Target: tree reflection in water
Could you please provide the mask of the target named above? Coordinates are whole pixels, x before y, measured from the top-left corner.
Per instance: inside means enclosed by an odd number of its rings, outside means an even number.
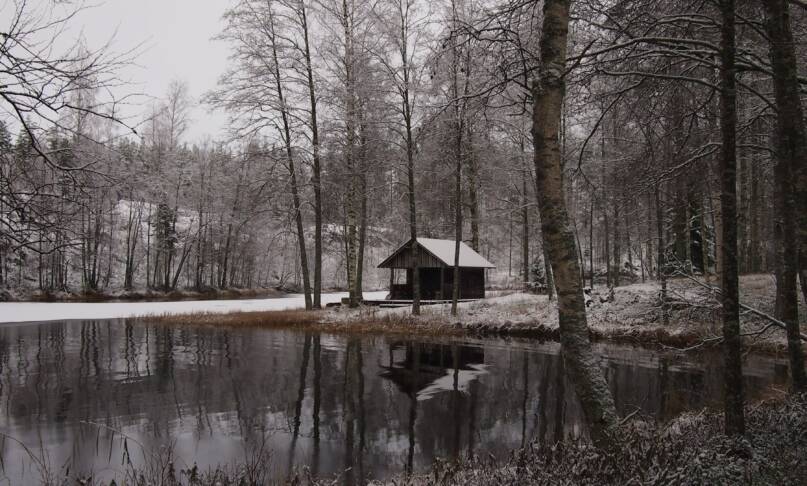
[[[177,469],[198,465],[201,469],[244,461],[261,444],[271,450],[273,478],[281,479],[305,466],[313,476],[338,477],[346,483],[423,470],[437,458],[453,459],[473,454],[501,454],[535,440],[545,445],[584,433],[579,408],[565,378],[555,343],[480,341],[409,341],[379,337],[353,338],[256,329],[175,328],[116,320],[33,324],[0,327],[0,431],[36,450],[44,450],[49,468],[70,468],[71,475],[97,471],[96,480],[120,471],[126,434],[131,460],[143,461],[143,452],[131,447],[134,440],[148,450],[173,447]],[[637,407],[645,414],[663,421],[685,410],[719,402],[721,391],[719,361],[711,356],[668,356],[646,349],[609,345],[598,345],[620,414],[633,413]],[[12,484],[38,481],[37,465],[19,444],[10,439],[0,442],[3,472]],[[760,395],[769,384],[785,384],[787,367],[773,359],[749,355],[745,368],[747,389]]]

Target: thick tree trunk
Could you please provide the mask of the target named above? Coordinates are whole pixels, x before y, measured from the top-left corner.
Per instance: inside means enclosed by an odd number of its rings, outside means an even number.
[[[625,214],[625,239],[627,254],[627,261],[631,274],[633,273],[633,250],[631,238],[631,223],[628,217],[628,214]]]
[[[318,129],[317,104],[315,93],[315,87],[310,49],[308,21],[305,2],[299,2],[299,14],[304,42],[304,51],[310,110],[311,132],[311,140],[313,156],[313,167],[312,182],[314,194],[315,232],[313,298],[312,308],[317,309],[321,308],[322,278],[322,225],[321,168],[319,134]]]
[[[305,309],[310,311],[313,307],[310,277],[302,214],[302,210],[292,147],[291,133],[289,117],[286,106],[284,91],[278,59],[274,28],[274,20],[270,17],[272,58],[274,63],[274,75],[282,122],[282,135],[285,146],[287,165],[289,171],[294,215],[298,242],[304,294]]]
[[[131,290],[134,286],[134,281],[135,259],[137,243],[140,238],[141,225],[142,221],[142,202],[137,202],[138,206],[136,212],[136,217],[133,213],[131,207],[129,209],[129,215],[127,228],[126,247],[126,254],[124,274],[124,289]],[[134,198],[130,197],[133,202]]]
[[[346,226],[345,230],[346,246],[346,267],[347,283],[349,294],[349,305],[352,309],[358,306],[358,297],[355,292],[356,288],[357,246],[356,242],[357,238],[357,221],[358,217],[356,209],[356,190],[355,171],[351,162],[348,162],[348,168],[350,173],[348,185],[348,193],[346,197]],[[346,155],[349,161],[352,157],[351,155]],[[348,139],[354,138],[349,135]],[[349,141],[349,145],[353,145]]]
[[[406,50],[402,56],[404,60],[405,89],[403,94],[404,114],[406,130],[407,179],[407,189],[412,260],[412,290],[413,294],[412,315],[420,315],[420,293],[419,256],[419,246],[417,242],[418,234],[417,227],[416,194],[414,172],[414,141],[412,132],[411,115],[411,110],[408,87],[409,83]]]
[[[671,201],[672,205],[673,218],[671,227],[672,233],[671,245],[673,261],[670,262],[672,267],[686,272],[688,265],[687,256],[688,250],[687,250],[689,239],[688,235],[687,206],[683,179],[675,182],[675,194]]]
[[[654,200],[653,196],[649,196],[647,202],[647,208],[646,249],[648,273],[651,279],[653,275],[653,239],[654,241],[652,220],[653,210],[653,204]]]
[[[743,381],[742,372],[742,342],[740,337],[737,238],[736,138],[737,112],[736,102],[735,31],[735,7],[734,0],[720,0],[721,21],[720,64],[720,123],[722,144],[721,151],[721,171],[722,183],[721,198],[722,228],[723,238],[721,251],[723,263],[721,300],[722,308],[724,363],[724,396],[725,430],[728,435],[743,434],[745,430]]]
[[[356,287],[354,292],[359,300],[363,299],[363,277],[364,261],[366,245],[368,220],[367,209],[367,195],[362,194],[358,235],[358,244],[356,270]],[[360,183],[363,193],[366,191],[366,178],[362,174]]]
[[[566,370],[574,386],[594,443],[605,448],[613,444],[617,417],[613,399],[589,340],[585,305],[574,238],[565,204],[562,175],[562,163],[558,139],[565,85],[564,77],[570,1],[566,0],[545,0],[543,8],[543,26],[540,45],[542,64],[539,77],[533,84],[533,141],[535,149],[536,190],[541,219],[543,241],[550,258],[558,294],[558,309],[562,351]]]
[[[188,244],[183,246],[183,250],[181,254],[178,262],[174,271],[173,276],[170,282],[169,290],[176,290],[183,269],[187,259],[190,254],[190,244]]]
[[[469,187],[468,189],[470,218],[471,240],[471,247],[478,252],[480,251],[479,207],[478,194],[478,161],[474,150],[473,141],[473,132],[470,122],[467,129],[468,137],[467,145],[468,147],[468,183]]]
[[[460,245],[462,238],[462,182],[462,132],[461,123],[458,119],[458,130],[456,144],[455,192],[456,203],[455,214],[455,252],[454,259],[452,300],[451,309],[451,315],[456,317],[458,310],[457,308],[460,297],[460,290],[461,286],[460,277]]]
[[[149,202],[149,207],[147,219],[146,224],[146,266],[146,287],[151,288],[150,268],[151,260],[151,228],[152,206]]]
[[[777,121],[775,141],[776,166],[775,171],[776,192],[775,203],[775,231],[777,247],[777,317],[786,323],[790,361],[792,390],[798,392],[807,390],[807,377],[805,373],[804,354],[800,338],[797,281],[798,265],[801,265],[801,284],[806,298],[805,281],[807,270],[805,244],[807,217],[807,205],[805,200],[804,173],[807,166],[807,142],[805,138],[803,115],[800,102],[799,82],[788,8],[786,0],[765,0],[763,4],[766,10],[766,28],[770,42],[770,58],[774,73],[774,87],[777,110]]]
[[[198,209],[199,225],[199,236],[196,243],[197,244],[196,253],[196,264],[194,280],[194,288],[198,290],[202,288],[204,265],[205,267],[204,236],[204,212],[203,201],[206,194],[204,182],[205,178],[204,167],[201,171],[201,176],[200,193]]]
[[[349,178],[346,199],[346,264],[347,284],[349,292],[349,306],[354,309],[359,303],[356,293],[357,247],[357,225],[358,217],[356,205],[357,177],[355,163],[355,130],[356,102],[354,80],[352,24],[351,15],[347,1],[343,0],[342,5],[342,15],[345,49],[343,62],[345,72],[346,106],[345,117],[346,145],[344,150],[345,164]]]
[[[666,262],[666,244],[664,236],[663,212],[661,197],[661,191],[660,184],[657,183],[654,191],[656,214],[657,250],[658,250],[657,259],[657,277],[660,283],[660,296],[663,318],[663,322],[666,326],[668,320],[667,309],[667,285]]]
[[[522,231],[521,235],[522,265],[522,276],[525,287],[529,289],[530,278],[529,243],[529,207],[528,203],[529,199],[527,182],[528,178],[528,167],[525,157],[524,172],[522,175],[522,190],[521,207]],[[523,141],[522,143],[522,154],[523,152]]]
[[[589,221],[589,283],[592,290],[594,289],[594,218],[595,200],[595,196],[592,192],[590,204]]]
[[[614,212],[613,214],[614,218],[613,223],[614,227],[613,254],[613,283],[615,287],[621,286],[620,285],[621,255],[621,246],[619,201],[614,201]]]
[[[693,213],[692,194],[691,190],[686,192],[685,209],[684,211],[685,215],[685,239],[684,237],[685,244],[684,269],[688,274],[692,274],[694,268],[693,261],[692,244],[693,246]]]
[[[411,243],[412,263],[412,290],[413,296],[412,315],[420,315],[419,247],[417,243],[418,232],[417,227],[416,197],[414,160],[415,144],[412,126],[412,102],[410,89],[411,85],[411,68],[409,56],[410,32],[410,4],[405,1],[398,3],[401,22],[400,27],[400,34],[399,51],[401,59],[402,82],[399,91],[401,96],[403,120],[405,127],[407,190],[409,225]]]
[[[607,207],[605,204],[603,208],[604,228],[604,252],[606,271],[606,283],[608,288],[612,288],[613,284],[610,242],[610,221]]]
[[[459,78],[460,74],[458,45],[456,37],[452,37],[453,45],[452,51],[453,55],[452,62],[452,88],[455,129],[455,144],[454,149],[455,165],[455,246],[451,315],[456,317],[458,310],[458,303],[461,288],[459,263],[460,259],[460,247],[462,239],[462,225],[463,201],[462,178],[464,120],[465,114],[460,99]],[[454,27],[458,22],[455,0],[451,0]],[[468,83],[466,79],[465,87],[467,92]]]
[[[354,292],[360,301],[363,297],[363,268],[367,235],[368,217],[368,195],[367,172],[368,168],[367,163],[367,150],[366,127],[364,126],[362,107],[359,110],[360,139],[358,163],[359,167],[358,179],[360,192],[359,197],[361,198],[359,220],[358,245],[356,269],[356,287]]]
[[[219,288],[224,289],[227,287],[228,283],[229,259],[231,246],[232,234],[232,222],[228,226],[224,248],[224,252],[221,265],[219,269]]]

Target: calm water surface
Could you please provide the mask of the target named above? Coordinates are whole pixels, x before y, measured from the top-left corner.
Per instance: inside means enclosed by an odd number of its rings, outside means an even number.
[[[244,461],[261,444],[271,452],[272,472],[281,480],[293,468],[308,467],[313,474],[344,479],[379,478],[428,467],[436,458],[453,458],[475,453],[500,455],[531,440],[550,443],[584,433],[579,408],[564,375],[556,343],[485,341],[400,340],[384,337],[361,338],[256,329],[175,328],[108,320],[0,326],[0,484],[37,484],[43,464],[53,471],[69,469],[71,474],[94,473],[96,478],[119,477],[127,457],[136,463],[146,454],[161,454],[165,447],[173,447],[177,469],[197,465],[202,469]],[[604,368],[621,415],[639,410],[662,422],[684,411],[718,403],[721,391],[721,373],[717,355],[677,356],[629,346],[599,345]],[[786,362],[750,355],[745,364],[747,391],[754,397],[786,382]]]

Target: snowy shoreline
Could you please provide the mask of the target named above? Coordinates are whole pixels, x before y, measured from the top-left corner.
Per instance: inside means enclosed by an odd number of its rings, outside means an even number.
[[[631,343],[656,346],[673,350],[709,343],[719,343],[719,304],[714,295],[687,279],[672,279],[668,281],[667,320],[663,318],[659,297],[660,288],[657,282],[627,284],[614,289],[612,296],[605,287],[594,288],[587,308],[589,334],[592,340]],[[458,316],[451,316],[449,304],[424,307],[419,316],[411,316],[409,308],[380,309],[376,308],[344,309],[323,315],[322,328],[350,329],[376,323],[380,332],[392,328],[397,331],[456,334],[467,333],[471,334],[559,340],[559,329],[556,302],[548,300],[547,296],[522,293],[512,293],[458,305]],[[744,314],[741,324],[748,350],[777,354],[785,351],[787,344],[785,333],[781,329],[768,327],[769,322],[753,314]],[[740,280],[741,301],[769,313],[773,312],[775,286],[772,277],[766,274],[743,275]]]
[[[67,302],[10,302],[0,303],[0,324],[9,324],[67,320],[83,320],[124,318],[201,313],[259,312],[304,309],[304,299],[302,294],[295,294],[287,297],[254,299],[175,301],[153,302],[109,302],[89,303]],[[341,298],[349,296],[346,292],[322,294],[322,304],[341,302]],[[365,292],[365,299],[383,299],[387,292]]]
[[[424,307],[420,316],[412,316],[409,307],[388,309],[362,306],[358,309],[339,308],[302,319],[279,318],[263,314],[304,308],[303,296],[299,294],[281,298],[223,300],[146,302],[62,303],[0,303],[0,324],[31,322],[149,317],[163,317],[162,322],[179,324],[240,325],[247,323],[264,326],[312,327],[322,331],[354,333],[367,332],[414,335],[488,335],[548,339],[558,339],[557,307],[543,295],[491,292],[487,299],[459,304],[459,316],[451,317],[448,305],[435,305]],[[712,294],[684,279],[669,280],[669,323],[662,318],[657,283],[630,284],[616,288],[611,296],[602,288],[595,289],[587,312],[590,335],[594,340],[624,341],[679,349],[714,340],[720,331],[716,327],[719,307]],[[766,311],[772,306],[774,289],[770,275],[744,275],[741,281],[742,300]],[[748,339],[746,343],[758,351],[780,353],[786,345],[784,333],[773,330]],[[748,314],[743,320],[743,331],[753,333],[767,326],[767,322]],[[347,293],[323,293],[323,304],[339,302]],[[365,300],[384,299],[386,291],[364,293]]]

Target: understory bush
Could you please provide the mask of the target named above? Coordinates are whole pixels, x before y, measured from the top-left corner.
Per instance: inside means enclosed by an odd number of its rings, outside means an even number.
[[[513,485],[534,484],[571,485],[788,485],[807,484],[807,394],[782,401],[763,403],[747,409],[747,433],[740,437],[728,437],[723,434],[723,422],[719,413],[685,414],[667,425],[658,427],[637,420],[622,427],[619,447],[607,453],[582,442],[559,444],[549,447],[532,446],[516,451],[505,461],[476,457],[460,463],[437,463],[430,474],[397,482],[414,485]]]

